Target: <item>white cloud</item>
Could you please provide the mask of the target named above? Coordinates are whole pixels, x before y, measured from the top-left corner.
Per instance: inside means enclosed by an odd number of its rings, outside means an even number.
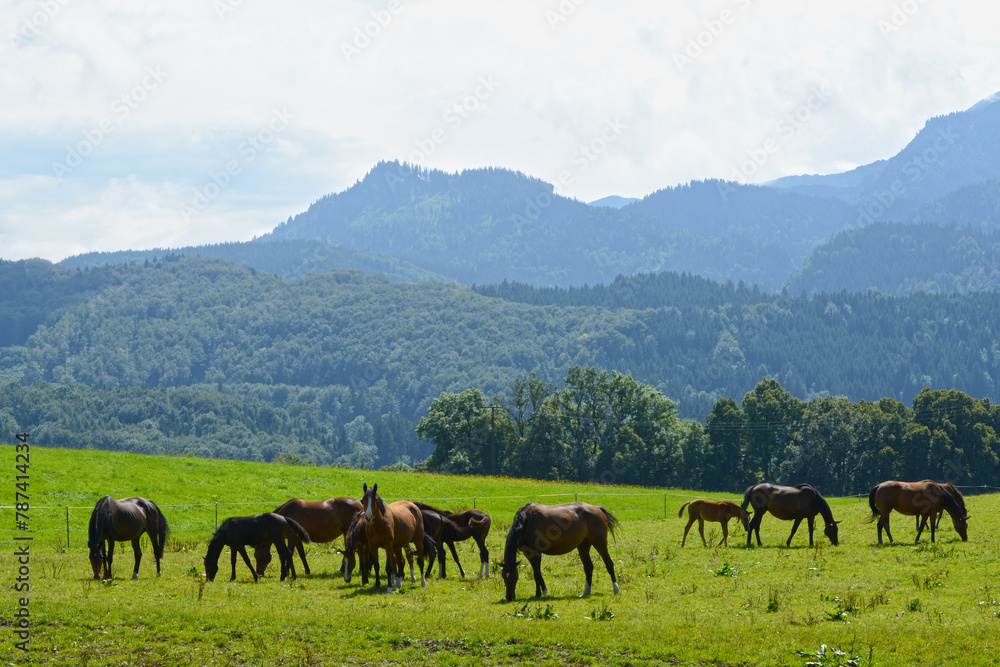
[[[816,5],[752,0],[690,0],[684,3],[585,0],[501,1],[418,0],[266,3],[253,0],[83,3],[53,0],[59,8],[42,22],[38,0],[11,2],[0,20],[0,82],[6,103],[0,107],[0,145],[16,148],[0,173],[4,180],[1,257],[39,255],[56,260],[70,252],[244,239],[303,209],[309,201],[351,185],[380,159],[411,158],[440,127],[447,131],[421,159],[428,166],[452,170],[492,165],[514,168],[554,182],[566,169],[575,170],[563,192],[587,201],[609,194],[637,196],[690,179],[730,176],[818,86],[827,85],[831,98],[790,134],[746,180],[756,183],[792,173],[837,171],[895,154],[932,115],[963,109],[1000,89],[1000,44],[993,34],[1000,7],[965,1],[946,4],[906,0],[854,0]],[[239,142],[258,131],[276,109],[294,114],[294,124],[189,224],[173,213],[238,151]],[[56,163],[104,122],[114,129],[58,187],[47,185]],[[627,127],[584,171],[574,159],[616,117]],[[500,84],[456,125],[448,110],[474,92],[484,76]],[[150,67],[165,76],[147,91]],[[692,61],[678,67],[678,54]]]

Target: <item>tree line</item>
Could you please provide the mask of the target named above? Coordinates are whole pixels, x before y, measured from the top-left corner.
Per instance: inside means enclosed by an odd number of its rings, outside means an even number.
[[[679,419],[673,402],[652,387],[621,373],[574,365],[560,389],[532,375],[515,380],[507,391],[489,398],[478,388],[439,396],[419,423],[417,434],[435,445],[426,467],[433,471],[476,474],[497,474],[543,479],[665,486],[736,492],[761,481],[793,484],[807,482],[834,496],[866,493],[874,484],[889,479],[915,480],[932,478],[961,485],[994,484],[1000,463],[1000,409],[987,399],[975,399],[957,390],[921,390],[910,407],[889,397],[873,402],[827,396],[806,400],[795,398],[774,379],[763,379],[738,402],[730,398],[718,400],[704,422]]]

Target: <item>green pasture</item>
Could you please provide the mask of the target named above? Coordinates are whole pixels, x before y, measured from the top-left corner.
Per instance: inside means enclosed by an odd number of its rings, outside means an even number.
[[[828,499],[840,524],[841,546],[831,547],[818,525],[813,549],[803,524],[789,549],[783,546],[792,524],[766,517],[762,525],[763,548],[747,549],[744,530],[731,522],[729,548],[703,547],[695,525],[684,548],[679,547],[685,522],[676,516],[682,502],[698,497],[739,499],[731,496],[684,491],[404,473],[385,473],[32,447],[30,469],[30,653],[15,649],[10,609],[17,607],[15,541],[14,493],[14,453],[8,445],[1,460],[10,472],[2,496],[0,575],[8,592],[0,637],[0,662],[8,664],[101,665],[551,664],[806,665],[996,665],[1000,637],[1000,523],[997,494],[968,497],[970,542],[959,542],[946,516],[935,545],[926,536],[915,546],[913,519],[894,515],[895,545],[878,547],[865,499]],[[424,499],[447,508],[478,507],[494,516],[490,543],[493,577],[477,581],[478,554],[471,541],[458,551],[469,578],[462,580],[449,556],[448,579],[413,585],[391,595],[338,577],[339,556],[327,544],[310,547],[312,575],[282,584],[273,569],[256,585],[240,561],[235,582],[228,582],[228,551],[223,553],[218,580],[204,582],[202,558],[217,517],[265,512],[291,497],[314,499],[360,494],[362,482],[376,483],[386,499]],[[535,601],[530,569],[522,570],[517,602],[506,604],[498,571],[505,534],[515,511],[528,500],[555,503],[577,499],[604,505],[622,521],[612,553],[623,592],[617,597],[596,554],[593,596],[580,600],[584,577],[577,554],[542,559],[550,597]],[[113,583],[93,582],[85,544],[89,509],[105,492],[117,497],[143,495],[159,503],[174,529],[158,580],[148,540],[138,581],[131,581],[131,546],[118,545]],[[710,545],[722,537],[717,524],[707,524]]]

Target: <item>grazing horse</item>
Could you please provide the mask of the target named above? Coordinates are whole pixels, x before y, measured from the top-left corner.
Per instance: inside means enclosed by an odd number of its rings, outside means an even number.
[[[274,513],[293,519],[306,530],[312,543],[328,543],[345,534],[354,518],[362,510],[360,501],[354,498],[339,497],[320,501],[307,501],[299,499],[289,500],[274,510]],[[271,560],[270,544],[256,545],[255,552],[256,570],[258,575],[262,576]],[[302,542],[293,532],[288,541],[288,546],[293,552],[297,551],[302,562],[305,574],[311,574]]]
[[[951,494],[958,504],[965,518],[968,519],[969,517],[963,496],[951,482],[939,483],[943,487]],[[945,510],[941,509],[936,516],[931,518],[934,523],[933,528],[938,529]],[[921,522],[921,518],[918,514],[915,518],[917,530],[920,530]],[[921,482],[931,482],[934,480],[926,479]]]
[[[882,538],[883,528],[891,543],[893,540],[889,526],[890,513],[894,510],[904,515],[915,515],[921,518],[915,542],[919,542],[920,534],[930,519],[931,540],[935,542],[935,527],[933,516],[942,510],[948,512],[952,518],[955,530],[963,541],[967,541],[967,516],[960,505],[945,486],[931,481],[925,480],[917,482],[884,481],[872,488],[869,495],[869,503],[872,513],[868,521],[878,518],[877,528],[879,545],[883,543]]]
[[[532,566],[536,585],[536,597],[548,594],[542,575],[540,562],[542,554],[563,555],[576,548],[584,567],[586,582],[583,597],[590,595],[594,565],[589,554],[592,545],[599,553],[611,578],[614,593],[618,594],[620,589],[615,575],[614,564],[608,552],[607,537],[609,532],[614,538],[614,531],[618,524],[617,519],[603,507],[580,502],[548,506],[535,503],[527,503],[516,513],[506,539],[502,575],[506,588],[506,601],[514,601],[518,576],[517,551],[522,552]]]
[[[227,518],[217,529],[210,540],[204,561],[205,569],[208,581],[213,581],[218,571],[218,559],[224,546],[229,546],[231,551],[232,581],[236,579],[236,565],[237,553],[241,556],[253,575],[255,583],[259,578],[257,572],[251,563],[245,547],[273,543],[278,553],[281,565],[281,581],[285,579],[290,571],[295,579],[292,563],[293,554],[285,543],[293,534],[302,541],[308,543],[310,539],[308,534],[296,521],[274,513],[266,513],[251,516]]]
[[[817,514],[821,514],[825,522],[824,533],[834,546],[838,545],[838,522],[834,520],[829,505],[816,489],[807,484],[801,484],[794,486],[784,486],[765,483],[751,486],[746,490],[741,507],[745,510],[752,504],[755,513],[749,524],[747,538],[747,547],[752,546],[751,539],[756,532],[757,545],[761,545],[759,530],[764,515],[769,511],[778,519],[795,521],[785,546],[789,546],[792,539],[803,518],[807,520],[809,536],[809,545],[813,547],[814,520]]]
[[[474,509],[455,513],[446,510],[442,510],[420,502],[413,503],[423,511],[430,511],[438,514],[448,520],[443,523],[441,535],[438,541],[448,545],[462,578],[466,576],[456,552],[455,543],[471,538],[475,540],[479,548],[481,563],[480,571],[478,576],[488,578],[490,574],[489,552],[486,546],[486,540],[491,527],[491,516],[482,511]],[[444,557],[442,549],[441,560],[441,577],[445,578]]]
[[[689,520],[685,528],[681,546],[685,545],[687,534],[693,523],[697,520],[703,545],[707,547],[704,534],[704,521],[721,522],[723,537],[719,544],[728,546],[728,523],[731,518],[739,518],[742,522],[744,530],[749,530],[748,520],[749,514],[745,509],[730,501],[715,501],[700,499],[685,502],[681,507],[677,517],[682,518],[686,507],[688,508]]]
[[[157,577],[161,575],[161,561],[169,528],[166,519],[158,507],[152,501],[139,497],[117,500],[106,494],[97,502],[90,518],[88,536],[89,555],[95,579],[101,578],[102,567],[105,581],[112,579],[112,565],[115,542],[131,541],[134,554],[134,570],[131,578],[137,580],[141,557],[140,539],[144,532],[149,535],[156,561]]]
[[[403,577],[403,548],[410,543],[414,544],[421,576],[421,587],[427,587],[424,572],[424,560],[425,540],[423,518],[419,509],[411,502],[403,500],[388,504],[378,495],[376,483],[372,488],[363,483],[363,492],[362,502],[365,518],[365,532],[369,549],[374,555],[379,548],[386,551],[387,592],[392,592],[394,585],[401,588]],[[415,582],[415,577],[411,573],[411,580]]]

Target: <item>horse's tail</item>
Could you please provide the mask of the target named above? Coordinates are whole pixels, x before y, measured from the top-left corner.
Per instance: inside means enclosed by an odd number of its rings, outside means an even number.
[[[506,567],[513,567],[517,559],[517,553],[522,539],[527,528],[527,513],[529,508],[534,503],[527,503],[516,512],[506,538],[504,552],[504,562]]]
[[[483,513],[482,518],[470,518],[469,522],[469,526],[477,530],[484,530],[487,534],[491,526],[492,520],[490,514]]]
[[[880,512],[875,502],[875,495],[879,485],[875,485],[871,490],[868,497],[869,506],[872,514],[862,523],[870,523],[880,516]]]
[[[303,543],[310,543],[310,538],[306,530],[295,520],[284,516],[287,525]],[[286,529],[286,539],[288,535],[288,533]]]
[[[105,528],[111,516],[110,505],[111,496],[106,495],[97,501],[91,515],[88,530],[88,546],[92,553],[96,550],[100,548]]]
[[[151,501],[148,501],[155,511],[156,523],[156,532],[158,544],[154,544],[154,556],[158,559],[162,559],[165,547],[166,538],[170,535],[170,528],[165,516],[156,504]]]
[[[756,487],[756,485],[752,485],[746,489],[743,500],[741,506],[742,510],[747,510],[751,503],[751,496],[753,491]]]
[[[608,525],[608,529],[612,536],[617,547],[617,540],[615,531],[619,526],[619,520],[606,509],[602,506],[598,507],[604,514],[607,520]]]
[[[678,516],[678,518],[682,518],[684,513],[685,508],[693,501],[688,501],[681,505]]]

